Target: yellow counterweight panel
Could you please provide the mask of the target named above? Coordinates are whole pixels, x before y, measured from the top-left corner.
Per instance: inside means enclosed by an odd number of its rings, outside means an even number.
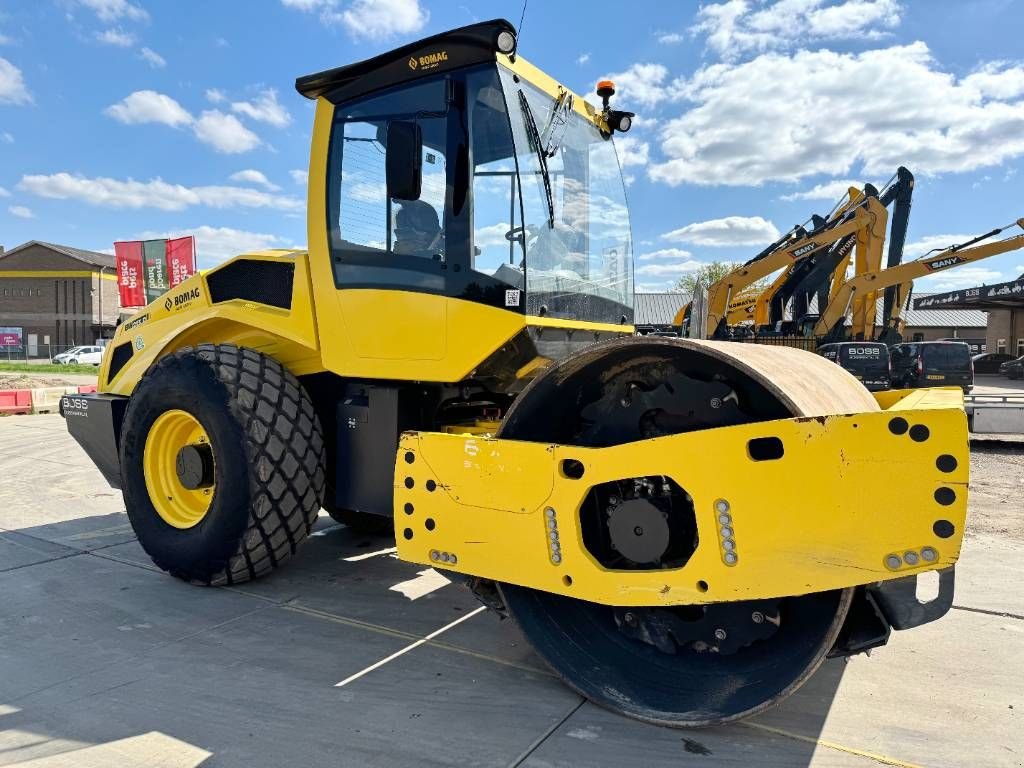
[[[664,606],[768,598],[850,587],[953,566],[958,558],[966,515],[969,462],[966,419],[960,394],[954,390],[917,390],[879,412],[772,421],[686,433],[598,449],[431,433],[406,433],[396,456],[395,513],[399,557],[406,560],[609,605],[624,606]],[[699,542],[688,562],[680,568],[648,571],[604,570],[584,547],[578,514],[590,487],[625,478],[668,475],[693,498]],[[776,437],[785,449],[781,459],[754,461],[749,440]],[[718,519],[725,509],[734,532],[736,564],[727,564]],[[568,458],[583,465],[582,479],[568,478],[561,468]],[[561,560],[556,563],[549,550],[553,530],[557,535]]]
[[[295,264],[290,310],[239,299],[212,303],[206,280],[211,271],[195,275],[142,309],[133,317],[120,325],[101,365],[99,380],[101,392],[129,396],[146,371],[161,357],[183,347],[203,343],[231,343],[255,349],[277,359],[298,376],[324,370],[319,353],[317,328],[314,315],[307,254],[302,252],[264,251],[244,255],[226,262],[218,270],[237,260],[275,261],[288,260]],[[133,355],[108,384],[108,375],[113,350],[125,343],[132,344]]]

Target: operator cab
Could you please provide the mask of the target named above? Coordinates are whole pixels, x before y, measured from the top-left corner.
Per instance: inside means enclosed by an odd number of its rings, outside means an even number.
[[[368,61],[300,79],[296,87],[308,97],[322,97],[333,103],[325,180],[327,244],[337,289],[385,289],[436,295],[473,302],[532,317],[627,326],[633,321],[632,243],[624,185],[608,123],[628,128],[628,113],[597,109],[515,55],[514,29],[506,22],[494,21],[463,28],[401,48]]]

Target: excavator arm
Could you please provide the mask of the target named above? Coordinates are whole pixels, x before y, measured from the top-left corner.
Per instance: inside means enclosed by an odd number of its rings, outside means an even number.
[[[814,335],[820,337],[831,337],[839,331],[850,308],[858,298],[889,288],[897,288],[891,323],[897,325],[902,324],[902,308],[914,279],[930,274],[1016,250],[1024,247],[1024,233],[988,243],[976,244],[995,236],[1014,226],[1024,229],[1024,218],[1019,218],[1016,222],[994,230],[961,244],[952,246],[933,255],[885,269],[860,274],[845,282],[822,313],[814,330]],[[854,331],[858,328],[855,322]]]
[[[887,210],[875,199],[869,197],[839,220],[827,222],[821,227],[794,238],[786,238],[771,252],[759,256],[734,270],[708,288],[708,313],[707,330],[709,336],[720,338],[726,336],[728,309],[733,297],[756,282],[800,259],[807,258],[821,249],[847,236],[863,233],[866,245],[871,245],[880,255],[887,222]]]

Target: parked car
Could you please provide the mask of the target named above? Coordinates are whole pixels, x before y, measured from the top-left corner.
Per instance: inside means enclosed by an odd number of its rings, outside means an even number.
[[[1004,375],[1011,379],[1019,379],[1024,378],[1024,356],[1003,363],[999,368],[999,373]]]
[[[972,360],[975,374],[993,374],[1001,372],[1001,365],[1012,360],[1013,356],[1007,353],[995,352],[972,355]]]
[[[908,388],[956,385],[962,387],[965,392],[970,392],[974,384],[974,372],[969,345],[963,342],[934,341],[897,344],[890,349],[892,368],[892,387],[897,388]]]
[[[99,346],[76,346],[64,352],[54,356],[52,362],[55,364],[91,364],[99,366],[102,360],[103,348]]]
[[[817,351],[823,356],[847,370],[863,383],[869,391],[889,390],[891,379],[891,365],[888,348],[884,343],[874,342],[842,342],[822,345]]]

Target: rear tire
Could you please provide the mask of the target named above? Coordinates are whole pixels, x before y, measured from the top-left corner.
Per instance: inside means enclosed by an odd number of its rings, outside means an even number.
[[[296,378],[277,361],[255,351],[230,345],[204,344],[165,356],[146,373],[133,394],[125,417],[120,452],[122,487],[127,513],[141,545],[160,568],[181,579],[200,584],[237,584],[263,575],[290,559],[315,523],[324,494],[324,445],[321,428],[310,398]],[[174,410],[186,412],[199,422],[210,439],[215,477],[208,509],[192,527],[174,526],[166,520],[166,502],[159,500],[165,512],[161,515],[151,498],[143,462],[150,430],[161,415]],[[171,451],[159,460],[175,461]]]

